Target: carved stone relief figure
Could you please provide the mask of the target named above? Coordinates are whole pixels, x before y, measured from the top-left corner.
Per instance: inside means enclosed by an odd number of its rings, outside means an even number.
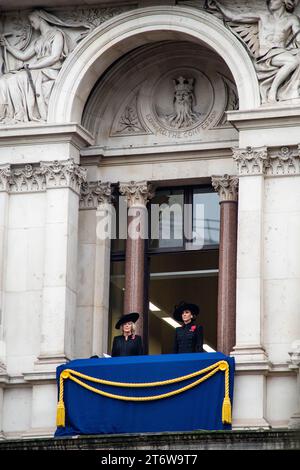
[[[225,20],[238,23],[239,27],[236,31],[251,51],[253,55],[260,85],[261,96],[263,103],[299,98],[300,76],[300,22],[298,17],[294,12],[299,0],[266,0],[266,10],[262,12],[254,11],[247,13],[237,13],[216,0],[209,0],[205,3],[207,8],[220,12]],[[250,29],[252,24],[254,28]]]
[[[0,79],[0,122],[4,124],[12,124],[20,122],[37,121],[45,121],[47,117],[48,105],[50,94],[64,60],[75,45],[63,28],[82,28],[89,32],[89,26],[78,23],[64,22],[54,15],[42,10],[35,10],[28,16],[31,27],[36,33],[35,40],[31,37],[27,48],[23,51],[12,45],[7,38],[11,33],[0,35],[0,45],[3,52],[3,64],[4,72]],[[18,60],[21,65],[15,70],[10,70],[8,54]]]
[[[177,129],[186,128],[192,125],[198,121],[201,114],[193,110],[194,99],[194,79],[192,78],[187,79],[181,76],[179,78],[173,80],[174,88],[174,111],[171,115],[165,116],[165,119],[171,127],[173,127]]]

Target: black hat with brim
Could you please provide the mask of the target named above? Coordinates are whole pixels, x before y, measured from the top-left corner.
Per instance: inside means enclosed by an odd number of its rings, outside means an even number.
[[[199,313],[199,307],[195,304],[183,302],[179,303],[181,304],[176,305],[174,311],[173,316],[176,321],[180,322],[184,321],[182,319],[182,315],[183,311],[188,310],[191,312],[194,317],[198,315]]]
[[[126,314],[121,317],[118,321],[115,326],[116,329],[119,329],[121,325],[128,322],[132,322],[134,323],[138,320],[139,316],[139,313],[135,312],[131,312],[131,313]]]

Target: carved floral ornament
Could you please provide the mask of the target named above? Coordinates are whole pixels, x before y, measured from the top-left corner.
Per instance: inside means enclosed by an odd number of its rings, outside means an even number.
[[[132,181],[125,183],[120,183],[119,188],[120,194],[126,197],[129,208],[136,205],[142,206],[146,206],[147,202],[153,197],[152,187],[147,181],[137,182]]]
[[[231,201],[237,201],[238,195],[238,177],[226,174],[223,176],[212,176],[212,185],[215,191],[219,193],[220,202]]]
[[[13,167],[9,165],[4,165],[0,166],[0,191],[5,191],[14,193],[44,191],[49,188],[58,188],[67,187],[72,189],[79,194],[82,183],[86,181],[86,170],[78,165],[71,159],[65,161],[41,162],[38,166],[27,164],[23,166]]]
[[[80,197],[80,209],[96,209],[101,204],[110,204],[113,200],[111,183],[107,182],[96,181],[94,182],[86,182],[82,183]]]
[[[300,145],[296,148],[283,147],[277,150],[273,149],[268,149],[267,147],[255,148],[248,147],[245,149],[233,149],[233,157],[237,165],[239,176],[261,175],[270,176],[275,176],[300,175]]]

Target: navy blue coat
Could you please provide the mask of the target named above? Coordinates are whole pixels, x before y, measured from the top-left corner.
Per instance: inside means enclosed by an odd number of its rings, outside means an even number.
[[[180,327],[176,328],[174,346],[173,353],[185,353],[200,352],[204,352],[203,347],[203,328],[200,326],[196,326],[194,322],[189,323]]]
[[[134,336],[130,335],[126,341],[124,335],[114,337],[112,349],[112,357],[119,356],[128,356],[143,355],[143,351],[142,342],[141,336],[137,335]]]

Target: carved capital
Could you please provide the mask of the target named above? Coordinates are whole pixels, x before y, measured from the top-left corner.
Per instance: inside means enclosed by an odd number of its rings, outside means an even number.
[[[226,174],[223,176],[212,176],[212,185],[216,192],[218,192],[220,198],[220,202],[233,201],[237,201],[238,195],[238,177]]]
[[[11,168],[9,164],[4,164],[6,165],[0,165],[0,192],[7,191],[9,190],[9,183],[11,175]]]
[[[300,367],[300,339],[294,341],[291,346],[291,351],[289,351],[290,359],[290,363],[293,368],[293,366]]]
[[[271,176],[282,175],[291,175],[300,174],[300,154],[299,147],[297,153],[288,147],[282,147],[278,152],[272,153],[270,151],[269,158],[267,168],[267,175]]]
[[[86,182],[82,183],[81,187],[80,198],[80,209],[96,209],[101,204],[110,204],[113,198],[112,195],[112,191],[111,184],[108,182],[94,181],[96,182]]]
[[[267,147],[256,148],[248,147],[245,149],[241,149],[237,148],[233,149],[233,158],[237,164],[238,170],[239,175],[261,175],[265,173],[268,156]]]
[[[129,207],[133,206],[138,205],[146,206],[147,202],[153,197],[153,192],[152,194],[151,185],[147,181],[137,182],[132,181],[127,183],[120,183],[119,188],[121,195],[125,196]]]
[[[86,170],[78,165],[71,159],[65,161],[43,162],[41,164],[41,169],[46,179],[46,188],[68,187],[78,194],[80,194],[81,184],[86,181]]]
[[[40,167],[37,167],[30,164],[26,164],[26,165],[20,168],[16,168],[12,169],[11,174],[9,181],[9,188],[11,192],[20,192],[45,191],[45,178],[43,172]]]

